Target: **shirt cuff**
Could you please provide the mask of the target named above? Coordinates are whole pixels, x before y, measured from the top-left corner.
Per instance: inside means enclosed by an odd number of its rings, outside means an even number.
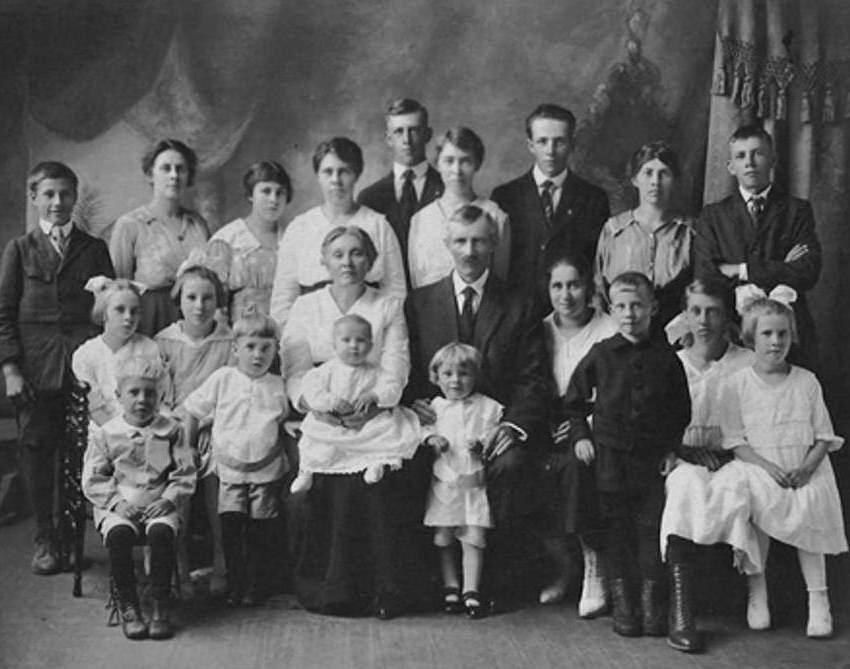
[[[739,268],[739,280],[743,282],[748,281],[748,276],[747,263],[740,263]]]
[[[524,442],[528,441],[528,436],[525,430],[520,427],[514,423],[507,421],[500,422],[500,426],[507,426],[515,430],[518,434],[519,441]]]

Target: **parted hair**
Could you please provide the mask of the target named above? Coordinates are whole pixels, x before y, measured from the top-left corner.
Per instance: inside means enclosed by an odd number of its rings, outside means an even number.
[[[43,161],[34,166],[30,171],[27,178],[27,189],[30,194],[34,194],[37,190],[39,183],[46,179],[63,179],[69,181],[72,185],[75,192],[78,190],[79,182],[77,175],[66,164],[56,161]]]
[[[281,164],[275,161],[261,161],[251,165],[248,169],[243,178],[243,184],[246,197],[251,197],[256,184],[262,182],[273,182],[278,184],[283,187],[286,193],[286,203],[291,202],[293,193],[290,177]]]
[[[110,302],[113,297],[122,292],[131,292],[141,300],[141,292],[135,283],[128,279],[124,278],[119,278],[110,281],[109,285],[95,294],[93,307],[91,313],[91,318],[94,324],[100,326],[104,324],[106,312]]]
[[[321,253],[322,259],[324,259],[331,245],[336,240],[344,236],[351,236],[358,240],[367,258],[368,264],[368,269],[371,269],[378,255],[378,252],[373,241],[368,233],[357,225],[349,225],[347,226],[338,226],[330,230],[326,235],[321,244]]]
[[[182,290],[186,281],[191,278],[199,278],[208,281],[213,285],[216,299],[216,306],[221,309],[227,305],[227,293],[217,273],[211,269],[202,265],[192,265],[181,272],[177,277],[171,292],[172,297],[179,309],[180,305]]]
[[[576,121],[574,114],[570,110],[555,104],[545,103],[537,106],[526,119],[526,131],[528,139],[532,139],[532,124],[535,119],[550,119],[566,122],[568,131],[568,137],[572,138],[575,131]]]
[[[438,139],[436,143],[436,156],[437,160],[446,144],[451,144],[462,150],[471,154],[476,164],[476,168],[479,168],[483,162],[485,153],[484,145],[479,135],[469,128],[464,126],[456,126],[446,130]]]
[[[474,346],[457,342],[452,342],[439,349],[433,356],[429,364],[429,379],[434,385],[438,384],[440,367],[447,364],[454,364],[467,370],[477,379],[480,373],[481,365],[481,354]]]
[[[473,224],[483,217],[486,222],[491,239],[494,245],[498,245],[500,238],[498,224],[489,213],[477,205],[471,204],[465,204],[453,212],[449,218],[449,222],[457,222],[466,225]],[[449,241],[451,232],[449,227],[446,227],[444,240]]]
[[[187,179],[187,185],[193,185],[197,170],[198,161],[197,154],[190,147],[180,140],[168,138],[169,139],[161,139],[148,149],[143,156],[141,162],[142,170],[144,174],[150,177],[157,157],[162,153],[169,150],[175,151],[181,154],[186,162],[188,178]]]
[[[342,161],[348,165],[355,173],[359,177],[363,170],[364,166],[364,161],[362,151],[358,144],[349,138],[343,137],[333,137],[318,144],[315,150],[312,158],[312,162],[314,173],[318,173],[322,160],[329,154],[334,154]]]
[[[658,159],[667,166],[677,179],[680,175],[680,164],[678,156],[666,142],[657,140],[645,144],[635,151],[630,160],[628,166],[628,175],[631,180],[636,176],[644,164],[654,159]]]
[[[651,281],[647,276],[640,272],[634,271],[627,271],[616,276],[612,281],[609,287],[609,296],[615,289],[630,288],[634,290],[643,290],[651,300],[655,300],[655,290]]]
[[[429,117],[427,108],[415,99],[407,98],[396,98],[389,102],[386,109],[386,116],[394,116],[415,113],[419,113],[421,117],[424,126],[428,126]]]

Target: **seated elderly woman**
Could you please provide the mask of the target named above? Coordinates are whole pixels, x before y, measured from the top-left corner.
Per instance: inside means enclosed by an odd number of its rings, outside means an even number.
[[[363,169],[363,159],[360,147],[348,138],[336,137],[319,144],[313,156],[313,167],[318,179],[324,202],[293,219],[288,225],[280,243],[271,299],[270,315],[282,325],[286,322],[290,309],[298,296],[320,288],[329,283],[328,269],[319,261],[322,241],[330,230],[339,226],[358,226],[368,233],[378,253],[365,279],[383,293],[403,298],[406,293],[406,279],[398,239],[384,216],[365,206],[357,204],[354,199],[354,187]]]
[[[289,176],[283,167],[275,161],[261,161],[250,166],[243,179],[245,194],[251,205],[251,211],[248,217],[235,219],[216,232],[210,240],[206,253],[208,264],[214,267],[229,291],[229,313],[231,322],[237,320],[245,306],[253,303],[261,313],[268,314],[282,228],[282,219],[287,204],[292,200],[292,188]]]
[[[170,294],[178,269],[194,249],[203,249],[209,236],[207,223],[199,214],[184,207],[181,202],[186,189],[193,184],[198,162],[195,152],[182,142],[174,139],[164,139],[156,143],[142,158],[142,169],[152,188],[152,198],[149,203],[119,217],[115,223],[110,237],[110,252],[117,277],[131,279],[144,284],[147,289],[142,296],[141,322],[137,331],[151,337],[179,318],[179,311]]]
[[[665,142],[655,141],[644,145],[633,154],[629,166],[629,173],[632,184],[638,191],[638,206],[610,218],[604,226],[598,242],[595,269],[598,295],[606,301],[610,282],[622,272],[637,271],[646,275],[653,282],[658,303],[658,313],[654,320],[659,327],[664,325],[679,312],[683,290],[692,277],[691,256],[692,224],[690,220],[676,214],[674,208],[674,188],[680,173],[678,157]]]
[[[399,612],[400,601],[395,544],[404,541],[390,520],[396,472],[388,472],[378,483],[367,484],[360,472],[348,474],[314,474],[312,486],[308,492],[291,496],[290,507],[296,517],[295,588],[298,599],[307,610],[336,614],[355,614],[370,610],[380,618],[391,618]],[[320,248],[322,265],[330,275],[330,283],[323,288],[299,297],[292,306],[283,334],[281,348],[287,391],[293,406],[300,411],[310,410],[302,395],[302,380],[309,370],[333,357],[333,323],[343,315],[354,314],[367,320],[372,328],[372,348],[368,358],[386,374],[394,375],[402,388],[406,383],[410,367],[407,335],[402,302],[398,297],[383,294],[365,282],[378,255],[370,236],[358,226],[337,226],[325,235]],[[355,428],[373,419],[379,411],[374,405],[371,410],[346,418],[346,425]],[[425,488],[421,490],[420,510],[424,513]],[[332,422],[334,415],[318,416]]]

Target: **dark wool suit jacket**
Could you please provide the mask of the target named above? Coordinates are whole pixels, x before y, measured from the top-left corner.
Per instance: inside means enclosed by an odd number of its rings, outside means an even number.
[[[506,408],[503,419],[520,427],[534,440],[546,427],[550,386],[542,323],[539,319],[530,319],[527,299],[517,291],[508,291],[502,282],[491,273],[485,285],[474,328],[473,344],[482,355],[482,370],[477,386],[478,390],[502,403]],[[438,393],[438,388],[429,382],[428,367],[433,354],[445,345],[458,340],[458,312],[451,275],[437,282],[414,290],[408,296],[405,307],[409,332],[411,359],[411,373],[406,395],[406,401],[432,397]]]
[[[401,219],[399,204],[396,198],[393,171],[388,175],[365,188],[360,192],[357,199],[360,204],[367,206],[380,213],[385,215],[392,228],[395,232],[400,244],[406,274],[408,270],[408,244],[409,222],[405,224]],[[434,168],[429,165],[426,174],[425,182],[421,196],[419,200],[417,210],[422,208],[442,195],[443,185],[440,175]]]
[[[557,252],[571,249],[576,250],[593,266],[597,243],[603,226],[610,215],[607,195],[602,189],[587,182],[570,171],[564,182],[560,199],[554,213],[551,229],[546,226],[538,190],[531,171],[498,187],[492,193],[491,198],[508,214],[511,224],[511,244],[509,284],[513,288],[524,287],[526,291],[533,290],[538,285],[543,259]]]
[[[9,361],[17,361],[24,376],[37,390],[52,391],[67,387],[70,371],[70,356],[79,345],[98,331],[90,320],[94,297],[84,287],[89,278],[99,275],[114,277],[114,270],[105,242],[82,231],[74,225],[65,255],[61,259],[40,227],[9,242],[0,261],[0,364]]]
[[[821,269],[821,247],[816,234],[813,212],[809,201],[790,196],[775,183],[770,191],[757,227],[753,224],[746,205],[738,190],[723,200],[705,206],[695,229],[694,250],[695,273],[697,277],[724,277],[717,268],[720,263],[747,263],[748,280],[768,292],[779,284],[789,285],[798,292],[798,302],[794,305],[804,362],[811,363],[815,345],[813,321],[807,307],[805,292],[816,285]],[[798,244],[808,245],[808,253],[794,262],[783,262],[790,248]]]

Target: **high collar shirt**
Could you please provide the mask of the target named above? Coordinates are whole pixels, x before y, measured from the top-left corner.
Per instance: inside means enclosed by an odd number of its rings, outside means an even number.
[[[402,191],[404,184],[404,175],[409,170],[413,170],[413,185],[417,197],[417,201],[421,201],[422,195],[425,185],[426,178],[429,165],[427,161],[423,161],[411,168],[397,163],[393,163],[394,185],[396,200],[400,202],[402,197]]]
[[[542,196],[543,184],[547,181],[551,182],[554,187],[551,192],[553,210],[556,210],[561,198],[563,190],[563,185],[569,173],[567,168],[560,173],[552,177],[546,176],[539,167],[535,164],[532,170],[532,175],[538,190],[538,195]]]
[[[51,234],[57,227],[61,232],[63,239],[67,240],[73,229],[73,224],[70,220],[65,224],[56,226],[42,219],[39,219],[39,226],[42,231],[48,238],[51,244],[58,254],[62,255],[63,251],[56,242]]]

